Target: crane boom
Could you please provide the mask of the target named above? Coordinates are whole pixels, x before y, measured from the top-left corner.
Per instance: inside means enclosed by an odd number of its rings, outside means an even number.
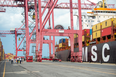
[[[0,0],[0,6],[3,7],[24,7],[24,0]],[[81,3],[81,9],[83,9],[90,10],[96,6],[96,3],[91,2],[92,1],[86,0],[90,2],[90,3]],[[70,3],[58,3],[60,4],[55,4],[57,5],[53,8],[62,9],[70,9]],[[28,0],[28,5],[29,7],[33,7],[34,9],[34,0]],[[72,8],[74,9],[78,9],[78,3],[72,3]],[[45,1],[41,1],[41,7],[44,8],[45,8],[45,6],[47,2]],[[108,4],[108,5],[110,8],[114,8],[115,4]],[[49,5],[46,7],[49,8]]]

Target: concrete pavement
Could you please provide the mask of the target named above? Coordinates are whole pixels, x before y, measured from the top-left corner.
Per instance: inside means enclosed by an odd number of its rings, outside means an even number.
[[[57,62],[43,61],[45,62],[37,63],[39,62],[27,63],[22,64],[19,66],[23,67],[28,70],[32,72],[36,75],[38,75],[38,77],[94,77],[92,76],[97,77],[116,77],[116,66],[114,63],[113,65],[111,64],[108,65],[104,64],[86,63],[80,63],[64,62]]]
[[[42,61],[44,62],[39,63],[41,62],[31,62],[33,63],[27,62],[29,63],[25,62],[21,64],[11,64],[10,62],[6,62],[5,75],[4,77],[116,77],[116,65],[114,64],[108,64],[92,63],[81,63],[65,62],[58,62],[46,61]],[[4,68],[0,68],[1,72],[0,70],[0,77],[3,77],[3,72],[4,74],[3,69],[4,71],[5,62],[3,62],[2,67]]]

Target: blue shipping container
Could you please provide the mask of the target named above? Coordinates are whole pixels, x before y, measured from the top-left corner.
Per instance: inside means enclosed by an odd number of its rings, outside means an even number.
[[[59,44],[62,43],[62,39],[60,39],[59,42]]]
[[[90,35],[92,35],[92,29],[90,29]]]
[[[65,43],[65,41],[67,40],[63,39],[63,43]]]

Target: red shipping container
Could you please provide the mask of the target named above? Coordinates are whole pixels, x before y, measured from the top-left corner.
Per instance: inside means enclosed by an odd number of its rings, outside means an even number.
[[[108,28],[102,29],[102,34],[100,35],[104,36],[112,34],[111,33],[111,29],[113,28],[109,27]]]
[[[82,30],[82,35],[84,35],[84,33],[88,34],[86,33],[90,34],[90,29],[86,29]]]

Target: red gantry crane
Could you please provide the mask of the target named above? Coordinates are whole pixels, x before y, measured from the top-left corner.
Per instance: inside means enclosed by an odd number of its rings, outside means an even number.
[[[82,62],[82,31],[81,14],[81,10],[83,9],[87,10],[91,10],[92,8],[96,6],[95,4],[91,2],[92,3],[81,3],[81,0],[76,0],[79,2],[77,3],[73,3],[72,0],[68,0],[71,2],[69,3],[61,3],[57,4],[58,0],[48,0],[44,1],[40,0],[0,0],[0,6],[3,7],[24,7],[25,23],[25,27],[24,31],[25,29],[26,45],[26,54],[27,58],[29,55],[30,44],[32,43],[36,43],[36,55],[37,61],[41,62],[42,60],[42,51],[43,43],[47,43],[49,44],[49,48],[50,52],[49,52],[51,57],[54,58],[55,54],[55,36],[66,36],[70,37],[71,45],[71,61],[75,61]],[[54,29],[54,9],[70,9],[70,15],[71,29]],[[32,31],[33,32],[29,32],[29,24],[28,11],[29,13],[31,9],[34,9],[35,11],[35,26]],[[79,21],[79,30],[74,30],[73,25],[73,9],[78,9]],[[74,52],[74,34],[78,34],[79,38],[78,37],[79,43],[79,51],[78,53]],[[35,31],[36,31],[36,40],[32,40],[31,38]],[[51,27],[50,29],[45,29],[45,26],[48,20],[49,24],[49,27]],[[50,36],[49,38],[50,38],[49,40],[43,40],[44,35],[45,36]],[[53,55],[51,55],[51,42],[53,45]],[[51,26],[50,20],[51,22],[50,16],[52,16],[52,27]],[[44,18],[43,17],[43,13],[44,15],[45,11],[47,11],[47,13]],[[109,6],[114,7],[114,4],[110,4]],[[16,57],[17,55],[17,47],[16,49]],[[51,37],[52,36],[53,36],[53,40],[51,40]],[[17,32],[14,34],[17,35]],[[48,7],[48,11],[46,10]],[[21,27],[18,29],[22,29]],[[18,38],[14,37],[16,38],[15,40]],[[43,11],[42,9],[43,7]],[[43,18],[43,20],[41,19]],[[15,31],[17,31],[16,29]]]

